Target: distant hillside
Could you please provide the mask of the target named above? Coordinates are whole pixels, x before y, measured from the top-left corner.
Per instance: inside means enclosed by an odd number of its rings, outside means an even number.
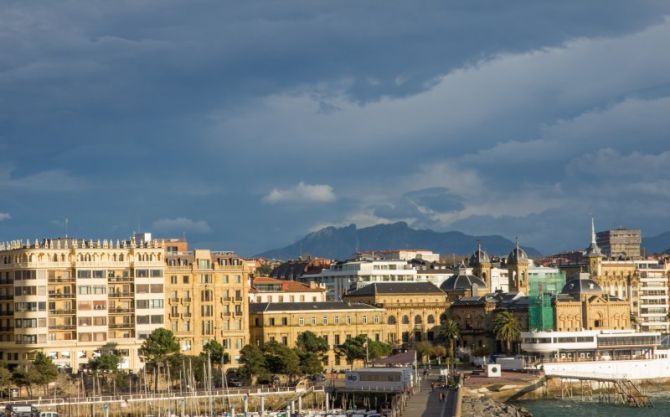
[[[416,230],[411,228],[404,222],[390,224],[383,224],[359,229],[354,225],[340,228],[328,227],[309,234],[302,239],[286,247],[267,251],[256,256],[277,259],[292,259],[304,254],[341,260],[349,258],[355,251],[395,249],[428,249],[441,254],[452,254],[465,255],[470,254],[474,251],[479,240],[483,248],[491,255],[507,255],[515,245],[513,241],[497,235],[483,236],[472,236],[457,231],[443,232],[437,232],[430,230]],[[530,257],[540,256],[540,252],[533,248],[524,247]]]
[[[653,237],[643,238],[642,241],[642,246],[648,254],[657,253],[670,253],[670,231]]]

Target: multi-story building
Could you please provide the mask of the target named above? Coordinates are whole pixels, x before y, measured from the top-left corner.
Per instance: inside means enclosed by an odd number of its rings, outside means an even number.
[[[115,342],[121,355],[121,368],[138,369],[142,366],[137,352],[143,341],[154,329],[165,326],[164,307],[164,251],[149,242],[89,241],[66,238],[31,243],[17,241],[0,245],[0,349],[0,359],[13,366],[31,357],[34,352],[41,351],[48,355],[59,367],[77,370],[86,365],[97,349],[108,342]]]
[[[360,259],[364,258],[382,260],[398,260],[409,261],[417,259],[433,263],[440,263],[440,255],[429,250],[423,249],[392,249],[390,250],[368,251],[356,253],[355,258]]]
[[[238,366],[240,349],[249,342],[249,282],[254,269],[254,262],[245,260],[231,252],[215,252],[208,250],[197,249],[190,252],[167,252],[165,258],[165,293],[167,297],[165,312],[167,319],[166,327],[172,330],[180,342],[182,351],[188,354],[198,354],[207,342],[213,340],[221,342],[231,359],[230,366]]]
[[[251,303],[270,302],[326,302],[326,287],[312,282],[305,284],[294,281],[278,279],[269,277],[253,277],[251,283],[251,287],[249,291],[249,300]]]
[[[638,294],[638,302],[633,313],[637,319],[636,324],[639,329],[643,331],[655,331],[667,334],[670,330],[670,320],[668,317],[670,310],[668,306],[668,279],[665,269],[665,265],[660,264],[656,261],[641,261],[636,262],[639,279]]]
[[[325,339],[329,347],[324,366],[329,369],[348,369],[351,365],[347,363],[345,358],[337,355],[335,348],[348,339],[361,335],[365,335],[372,340],[381,341],[386,340],[385,312],[383,308],[360,303],[335,302],[307,303],[255,303],[250,305],[251,315],[250,325],[251,339],[252,343],[261,344],[271,341],[276,341],[293,348],[300,333],[310,331]]]
[[[339,262],[332,265],[327,269],[323,269],[319,274],[306,274],[301,277],[301,282],[308,282],[313,281],[321,284],[325,284],[328,291],[327,294],[329,300],[340,300],[345,293],[365,286],[377,282],[417,282],[417,271],[405,261],[390,261],[372,260],[370,261],[358,260],[354,261]]]
[[[425,282],[418,283],[374,283],[351,292],[344,295],[344,301],[368,304],[384,308],[386,312],[386,331],[387,337],[385,341],[394,346],[401,346],[410,347],[416,342],[424,340],[433,341],[442,318],[445,316],[448,305],[448,299],[447,294],[431,283]]]
[[[596,234],[596,242],[605,256],[615,258],[623,257],[636,258],[641,256],[641,229],[632,229],[618,228],[604,231],[601,231]]]

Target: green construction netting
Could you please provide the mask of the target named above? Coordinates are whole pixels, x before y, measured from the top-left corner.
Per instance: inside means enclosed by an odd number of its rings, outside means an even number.
[[[564,272],[553,273],[529,274],[529,291],[528,289],[529,305],[528,311],[529,319],[529,329],[534,330],[552,330],[554,327],[554,311],[552,305],[552,300],[556,294],[560,293],[565,284],[566,279]]]

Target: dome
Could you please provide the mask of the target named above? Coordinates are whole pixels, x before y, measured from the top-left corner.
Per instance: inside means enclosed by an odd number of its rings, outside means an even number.
[[[528,257],[525,251],[520,247],[518,245],[512,250],[508,256],[507,261],[507,262],[511,264],[515,264],[519,262],[520,261],[528,261]]]
[[[441,290],[446,291],[451,291],[468,290],[472,289],[475,285],[479,288],[487,289],[486,283],[480,278],[476,276],[472,275],[459,271],[459,272],[453,275],[446,280],[440,287]]]
[[[489,256],[485,251],[481,249],[481,246],[478,246],[477,250],[470,256],[469,261],[469,266],[474,267],[480,266],[483,263],[490,263],[490,259]]]
[[[563,293],[576,295],[581,294],[602,294],[602,288],[594,281],[590,279],[573,279],[566,283],[561,292]]]

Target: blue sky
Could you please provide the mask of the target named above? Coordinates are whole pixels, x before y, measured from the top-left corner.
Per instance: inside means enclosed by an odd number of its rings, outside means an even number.
[[[185,235],[195,246],[235,250],[245,255],[284,245],[321,226],[405,221],[415,227],[520,237],[522,243],[548,252],[587,245],[591,214],[599,229],[617,226],[641,227],[647,237],[670,229],[670,3],[666,1],[481,1],[369,2],[153,0],[114,1],[78,0],[55,2],[7,0],[0,5],[0,240],[64,235],[64,218],[69,218],[69,234],[88,238],[121,238],[140,228],[164,237]]]

